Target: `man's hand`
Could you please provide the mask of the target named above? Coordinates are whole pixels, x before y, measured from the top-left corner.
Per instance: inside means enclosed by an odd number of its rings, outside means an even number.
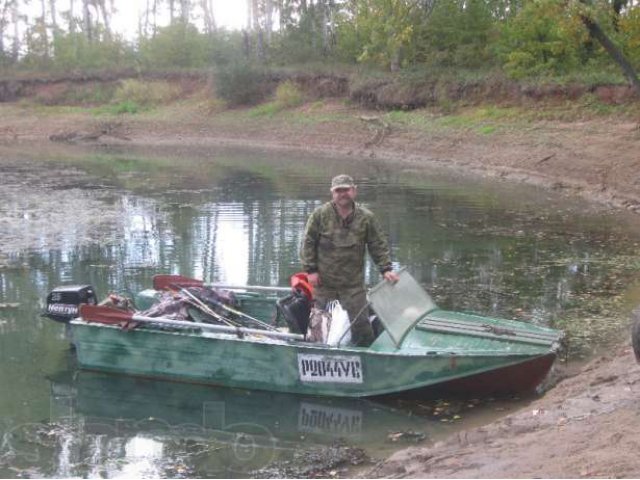
[[[399,280],[399,276],[394,272],[390,270],[391,271],[388,271],[383,274],[383,278],[387,281],[393,284],[394,284]]]
[[[320,285],[320,281],[319,274],[317,272],[306,274],[309,282],[313,287],[317,287]]]

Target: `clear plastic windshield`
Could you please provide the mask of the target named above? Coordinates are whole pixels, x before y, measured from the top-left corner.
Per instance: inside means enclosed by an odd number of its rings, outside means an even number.
[[[408,332],[419,320],[438,307],[418,282],[411,276],[407,270],[403,269],[398,272],[400,279],[395,285],[383,280],[369,291],[369,300],[374,310],[386,329],[396,346],[400,345]]]

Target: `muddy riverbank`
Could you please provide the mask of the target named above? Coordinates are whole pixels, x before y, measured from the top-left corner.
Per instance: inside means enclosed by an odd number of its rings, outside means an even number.
[[[408,170],[437,165],[466,174],[489,176],[501,180],[532,183],[640,213],[640,136],[639,119],[603,117],[569,121],[547,119],[522,123],[516,120],[448,122],[444,116],[427,112],[389,118],[374,112],[357,110],[340,103],[325,102],[321,105],[305,105],[298,110],[268,117],[252,115],[249,111],[213,113],[197,105],[179,105],[137,116],[119,117],[100,117],[87,112],[51,110],[16,104],[0,104],[0,143],[12,147],[26,145],[55,149],[58,142],[97,145],[123,145],[150,148],[186,148],[228,145],[321,152],[327,155],[347,155],[396,164]],[[351,475],[397,477],[640,477],[640,464],[634,461],[633,448],[640,443],[640,433],[636,429],[640,414],[635,406],[640,390],[640,370],[625,339],[618,348],[575,372],[565,372],[566,378],[527,407],[488,426],[470,430],[439,444],[409,448]],[[4,174],[20,175],[2,166]],[[10,198],[25,198],[16,190]]]

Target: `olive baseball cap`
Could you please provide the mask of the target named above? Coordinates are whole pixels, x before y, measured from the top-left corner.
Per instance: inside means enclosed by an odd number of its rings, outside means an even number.
[[[355,186],[355,182],[351,176],[345,174],[341,174],[334,177],[331,182],[331,192],[339,188],[350,188]]]

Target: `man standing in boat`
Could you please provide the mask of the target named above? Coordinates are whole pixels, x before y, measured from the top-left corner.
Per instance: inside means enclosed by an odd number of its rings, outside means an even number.
[[[301,252],[302,269],[307,272],[309,281],[315,287],[315,299],[318,306],[323,309],[329,301],[337,299],[348,313],[352,326],[352,342],[359,346],[369,346],[374,340],[373,330],[368,320],[368,311],[364,279],[365,251],[367,250],[384,279],[391,282],[397,282],[398,276],[392,269],[389,245],[374,214],[355,202],[357,188],[352,177],[344,174],[332,178],[331,191],[332,200],[319,207],[312,213],[307,222]]]

